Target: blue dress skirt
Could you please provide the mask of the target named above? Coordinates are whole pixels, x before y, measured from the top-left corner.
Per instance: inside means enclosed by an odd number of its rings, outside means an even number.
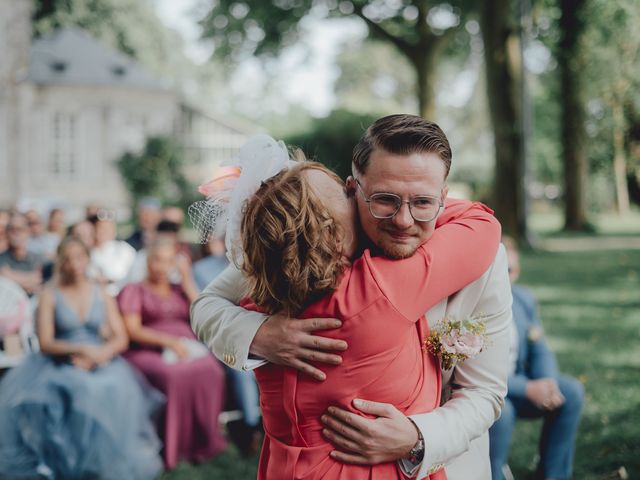
[[[0,479],[118,479],[144,480],[156,478],[162,470],[161,444],[156,434],[151,418],[164,401],[162,394],[155,390],[121,358],[117,357],[107,364],[92,371],[86,371],[74,366],[67,361],[37,353],[29,355],[22,364],[8,372],[0,383]],[[60,292],[55,290],[55,326],[56,338],[63,341],[96,345],[103,342],[100,332],[106,317],[106,309],[99,291],[94,288],[92,306],[86,319],[82,320],[69,308]]]

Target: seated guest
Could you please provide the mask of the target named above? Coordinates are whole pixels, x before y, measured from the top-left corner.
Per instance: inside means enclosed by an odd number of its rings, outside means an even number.
[[[106,285],[109,293],[115,296],[121,289],[135,257],[135,250],[128,243],[116,239],[116,231],[115,216],[113,212],[101,210],[98,215],[92,216],[89,220],[95,227],[95,245],[91,252],[91,266],[96,272],[98,281]]]
[[[147,384],[118,354],[127,347],[127,337],[115,301],[89,280],[85,274],[89,261],[89,250],[78,240],[70,237],[60,245],[56,263],[56,283],[42,292],[38,312],[37,329],[41,352],[30,354],[21,365],[8,372],[0,384],[0,478],[120,479],[151,480],[161,472],[160,444],[150,417],[163,403],[163,396]]]
[[[94,224],[87,220],[82,220],[68,227],[67,234],[82,241],[89,249],[91,251],[95,245],[95,229]]]
[[[161,218],[160,202],[156,199],[152,197],[146,197],[141,200],[138,206],[137,215],[137,228],[126,240],[134,249],[138,251],[144,248],[150,244],[154,237],[157,226]]]
[[[201,291],[220,273],[230,264],[226,256],[226,250],[224,241],[224,237],[211,236],[208,242],[202,245],[202,258],[194,263],[193,268],[193,275],[199,289]]]
[[[181,208],[174,206],[165,206],[162,211],[162,222],[168,222],[175,225],[177,228],[175,232],[177,243],[178,252],[189,258],[190,262],[192,259],[192,254],[190,246],[188,243],[183,241],[181,237],[181,231],[184,224],[185,216],[184,212]]]
[[[151,384],[165,393],[167,400],[166,410],[160,430],[165,443],[164,454],[165,466],[170,469],[176,467],[179,460],[202,461],[211,457],[225,448],[226,444],[218,425],[218,416],[222,408],[224,399],[224,373],[221,365],[196,339],[189,325],[189,304],[199,293],[193,281],[189,263],[177,254],[175,242],[166,237],[158,237],[148,249],[147,276],[143,282],[127,285],[118,296],[118,301],[132,344],[125,357],[147,377]],[[174,268],[181,270],[182,285],[171,284],[168,273]]]
[[[0,254],[0,275],[10,279],[19,285],[31,296],[38,291],[42,283],[42,267],[44,262],[42,257],[28,251],[29,233],[28,223],[25,215],[18,213],[14,213],[11,217],[7,226],[7,235],[9,247],[5,252]]]
[[[47,232],[57,235],[60,240],[64,238],[66,231],[64,213],[62,209],[58,208],[54,208],[50,211],[47,226]]]
[[[258,388],[253,372],[235,370],[224,365],[232,389],[236,400],[243,414],[242,420],[228,425],[229,435],[243,453],[249,454],[254,452],[259,447],[260,427],[260,413]],[[203,245],[203,258],[194,263],[193,270],[194,277],[200,292],[229,265],[224,241],[224,237],[211,236],[208,242]]]
[[[540,457],[536,478],[545,479],[571,479],[576,435],[580,418],[585,389],[577,379],[559,373],[556,360],[544,337],[542,325],[538,315],[538,306],[534,296],[529,290],[514,284],[519,277],[520,269],[518,250],[513,239],[503,238],[507,252],[513,299],[513,333],[512,352],[513,366],[508,381],[508,392],[502,414],[490,430],[490,455],[493,480],[503,480],[503,467],[507,462],[513,429],[518,418],[543,418],[543,426],[539,445]]]
[[[126,283],[135,283],[143,281],[147,275],[147,268],[148,248],[143,248],[137,252],[134,260],[126,278]],[[158,223],[154,238],[164,237],[169,239],[177,245],[179,245],[178,233],[180,229],[179,225],[173,222],[167,220],[163,220]],[[169,274],[169,279],[171,283],[180,284],[182,280],[180,272],[174,267]],[[185,254],[179,250],[178,255],[183,257],[189,263],[191,262],[189,254]]]
[[[56,250],[61,239],[58,235],[47,231],[40,215],[36,210],[29,210],[25,215],[28,222],[30,233],[30,238],[28,244],[28,250],[33,253],[51,262],[55,258]]]

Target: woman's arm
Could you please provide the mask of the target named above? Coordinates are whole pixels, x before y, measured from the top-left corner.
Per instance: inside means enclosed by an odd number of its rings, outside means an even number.
[[[129,340],[123,321],[114,299],[103,290],[101,293],[105,306],[106,310],[107,323],[111,334],[104,346],[109,352],[111,358],[123,352],[128,348]]]
[[[41,352],[53,356],[60,356],[60,357],[78,354],[82,354],[85,351],[86,345],[63,341],[55,339],[55,324],[54,320],[55,300],[53,291],[48,287],[41,294],[40,300],[37,312],[37,334]]]
[[[482,204],[451,199],[440,216],[434,233],[411,257],[401,260],[393,260],[380,257],[371,258],[370,267],[376,282],[386,296],[402,314],[411,320],[415,320],[440,301],[482,276],[490,266],[495,258],[500,242],[501,228],[492,211]]]

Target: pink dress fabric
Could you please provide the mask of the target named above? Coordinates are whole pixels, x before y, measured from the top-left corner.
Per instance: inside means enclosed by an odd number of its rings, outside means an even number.
[[[224,405],[224,392],[225,382],[223,367],[212,355],[170,365],[164,362],[159,348],[132,343],[130,349],[123,356],[146,376],[150,383],[165,394],[167,401],[166,410],[159,427],[160,433],[164,441],[164,466],[169,469],[175,468],[179,460],[199,462],[212,457],[227,446],[219,427],[218,416]],[[119,307],[123,314],[140,314],[144,326],[177,336],[196,339],[189,324],[189,301],[179,286],[173,286],[170,296],[164,297],[157,295],[142,283],[134,283],[126,286],[118,296]]]
[[[327,337],[347,340],[349,347],[342,355],[343,361],[340,366],[315,365],[327,374],[325,382],[318,382],[295,370],[270,364],[255,370],[260,389],[260,401],[266,435],[261,454],[258,478],[262,480],[304,479],[383,480],[406,478],[396,462],[369,466],[347,465],[334,460],[329,455],[334,448],[322,435],[323,424],[319,419],[329,406],[335,405],[364,416],[352,407],[352,400],[359,398],[392,404],[406,415],[429,412],[440,404],[441,377],[438,360],[424,351],[423,342],[428,333],[425,311],[478,278],[488,269],[495,257],[500,239],[500,225],[484,205],[451,200],[438,221],[439,227],[429,241],[410,258],[397,260],[371,256],[368,250],[346,270],[336,291],[306,308],[300,318],[333,317],[343,320],[342,328],[320,333]],[[446,472],[442,469],[429,476],[430,480],[446,480]]]

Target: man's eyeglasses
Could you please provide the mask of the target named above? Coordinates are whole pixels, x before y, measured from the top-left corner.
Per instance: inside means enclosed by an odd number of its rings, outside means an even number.
[[[398,195],[391,193],[375,193],[367,197],[357,177],[355,180],[365,200],[368,204],[370,213],[374,218],[381,219],[386,219],[394,217],[400,209],[403,203],[409,204],[409,210],[414,220],[420,222],[430,222],[436,218],[443,204],[441,197],[428,195],[415,196],[408,200],[404,200]]]

